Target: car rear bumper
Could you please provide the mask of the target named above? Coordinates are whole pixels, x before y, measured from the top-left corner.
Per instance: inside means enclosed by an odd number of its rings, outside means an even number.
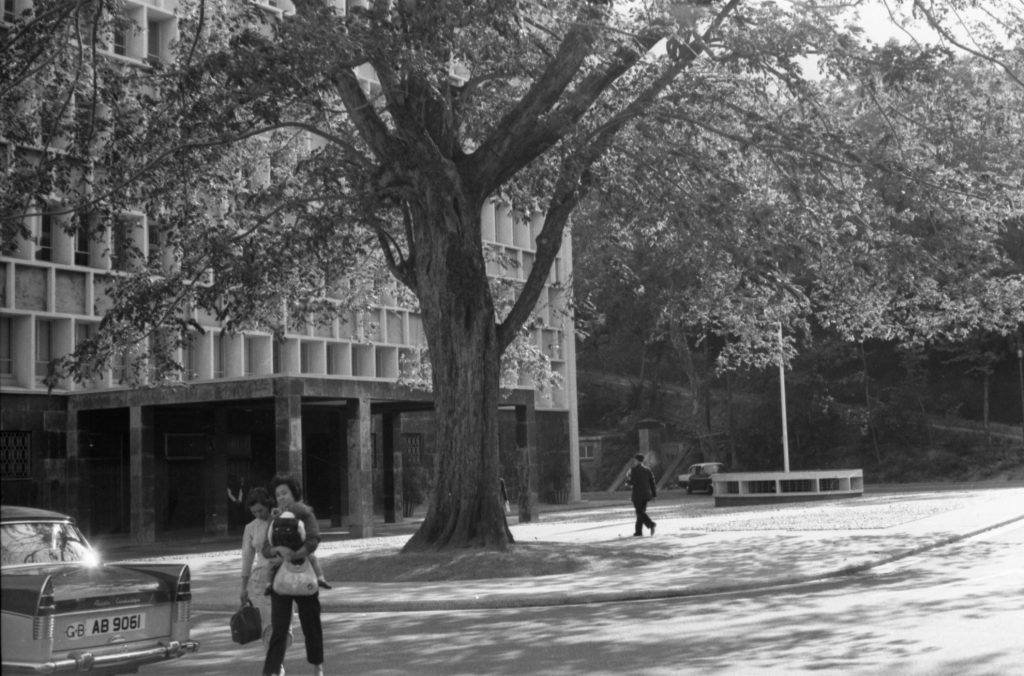
[[[3,663],[3,673],[39,673],[43,674],[77,672],[86,672],[94,670],[105,670],[113,668],[138,666],[163,660],[177,658],[189,653],[196,653],[199,649],[199,641],[174,641],[151,648],[122,653],[96,655],[91,652],[84,652],[67,657],[69,658],[39,663]]]

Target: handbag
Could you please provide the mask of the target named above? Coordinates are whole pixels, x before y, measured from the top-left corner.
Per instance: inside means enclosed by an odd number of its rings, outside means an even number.
[[[234,642],[243,645],[262,638],[262,620],[260,610],[248,602],[232,615],[230,622],[231,635]]]
[[[299,563],[284,561],[275,574],[272,588],[276,594],[284,596],[311,596],[318,592],[318,584],[316,575],[307,557]]]

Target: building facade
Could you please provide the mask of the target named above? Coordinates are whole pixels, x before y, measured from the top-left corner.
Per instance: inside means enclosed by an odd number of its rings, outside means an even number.
[[[121,274],[117,252],[127,244],[151,255],[162,256],[161,231],[143,212],[127,213],[97,239],[67,229],[66,215],[48,214],[45,206],[23,220],[29,235],[4,242],[0,263],[0,464],[3,502],[69,511],[90,534],[129,533],[136,542],[149,542],[185,529],[221,534],[248,521],[248,512],[238,500],[249,487],[265,484],[277,471],[300,475],[308,499],[320,516],[363,536],[372,535],[375,522],[403,519],[402,467],[430,463],[430,394],[399,384],[400,364],[425,344],[419,315],[385,291],[365,314],[317,326],[292,327],[280,341],[268,332],[226,333],[214,317],[195,312],[192,317],[206,331],[176,355],[187,371],[179,386],[135,387],[123,384],[125,363],[116,361],[87,382],[46,382],[54,362],[94,333],[109,303],[105,295],[111,276]],[[537,311],[542,321],[532,337],[561,378],[562,388],[540,390],[524,379],[502,405],[502,457],[512,491],[523,491],[526,510],[554,481],[579,496],[573,318],[568,297],[572,267],[571,244],[567,235]],[[540,220],[523,218],[492,201],[482,212],[484,245],[500,255],[488,270],[493,275],[523,280],[530,269]],[[129,63],[165,58],[176,35],[176,0],[129,0],[127,9],[138,30],[111,40],[108,56]],[[548,480],[538,473],[554,457],[572,476]],[[4,0],[4,22],[10,22],[31,0]],[[0,153],[36,152],[0,138]],[[268,12],[288,11],[286,2],[266,2]]]

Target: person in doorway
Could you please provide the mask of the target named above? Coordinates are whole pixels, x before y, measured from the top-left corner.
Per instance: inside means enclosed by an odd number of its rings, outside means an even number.
[[[271,598],[263,593],[268,581],[271,568],[281,563],[281,557],[266,558],[261,554],[267,539],[272,510],[274,503],[268,491],[260,486],[250,490],[245,502],[253,518],[244,528],[242,543],[242,589],[240,599],[243,605],[251,603],[260,610],[262,625],[262,637],[264,649],[268,647],[271,634]],[[289,628],[289,643],[291,633]]]
[[[280,672],[288,643],[288,633],[294,604],[297,608],[300,622],[304,635],[307,661],[313,665],[313,676],[323,676],[324,653],[321,620],[321,610],[318,591],[309,596],[284,596],[273,591],[271,586],[270,592],[271,608],[271,634],[262,673],[266,676],[277,676]],[[295,549],[282,545],[272,545],[269,538],[262,548],[263,556],[269,560],[278,556],[284,561],[299,562],[313,554],[320,541],[320,531],[313,509],[301,502],[301,490],[296,480],[288,475],[277,475],[271,482],[271,488],[277,503],[277,512],[291,512],[303,525],[305,533],[301,546]],[[323,579],[318,564],[315,568],[318,578]]]
[[[245,489],[246,491],[245,481],[244,477],[239,478],[234,475],[229,475],[227,489],[226,489],[228,501],[228,526],[230,530],[240,524],[244,524],[248,515],[249,509],[247,503]]]
[[[644,463],[645,456],[637,453],[634,457],[635,463],[629,472],[629,481],[632,487],[631,492],[631,499],[635,509],[636,517],[634,536],[640,538],[643,534],[642,530],[644,526],[648,527],[652,536],[654,535],[656,524],[646,513],[648,502],[656,497],[656,485],[653,473]]]

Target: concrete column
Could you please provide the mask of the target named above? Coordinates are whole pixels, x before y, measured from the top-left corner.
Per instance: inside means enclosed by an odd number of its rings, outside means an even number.
[[[155,542],[155,436],[154,411],[153,407],[130,406],[130,521],[131,539],[134,544],[146,544]]]
[[[344,517],[348,515],[349,495],[347,449],[348,409],[338,407],[335,418],[330,425],[335,442],[331,450],[337,460],[334,464],[337,469],[332,475],[330,484],[331,488],[331,525],[335,527],[342,527]]]
[[[301,382],[283,378],[275,383],[275,421],[276,473],[288,473],[297,480],[300,486],[303,486],[302,421]]]
[[[400,414],[389,412],[383,414],[382,446],[383,452],[383,482],[385,514],[385,523],[391,523],[401,522],[403,518],[402,487],[402,460],[400,444]]]
[[[372,427],[370,399],[361,398],[349,400],[349,415],[347,423],[348,457],[349,515],[350,532],[354,538],[373,537],[373,484],[371,431]]]
[[[67,433],[66,437],[67,451],[67,508],[69,513],[75,515],[80,524],[91,524],[91,508],[84,504],[80,496],[84,493],[81,489],[81,433],[78,426],[78,409],[69,408],[67,415]]]
[[[204,488],[206,509],[205,522],[205,533],[213,535],[228,535],[228,512],[229,508],[227,496],[228,475],[227,462],[227,453],[229,445],[227,430],[227,411],[223,408],[217,408],[214,412],[214,437],[208,448],[204,470],[205,484]]]
[[[519,405],[515,406],[516,428],[516,445],[520,454],[519,473],[519,522],[524,523],[539,520],[538,501],[538,483],[536,413],[532,400],[528,405]]]

